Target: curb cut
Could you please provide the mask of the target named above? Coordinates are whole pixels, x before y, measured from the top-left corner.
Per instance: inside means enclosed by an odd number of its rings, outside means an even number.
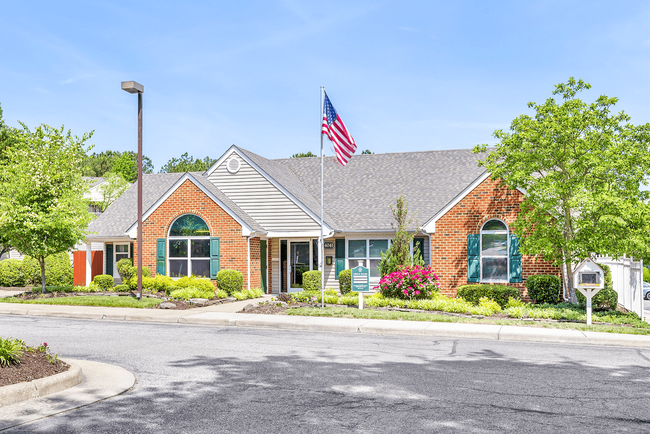
[[[68,389],[81,383],[84,379],[81,368],[75,363],[69,362],[62,360],[71,365],[69,370],[61,373],[28,382],[19,383],[0,387],[0,408],[9,405],[35,398],[42,397]]]

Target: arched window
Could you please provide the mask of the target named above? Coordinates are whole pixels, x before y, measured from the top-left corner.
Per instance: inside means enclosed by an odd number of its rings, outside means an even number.
[[[504,221],[493,219],[488,221],[482,226],[480,234],[481,282],[508,282],[508,229]]]
[[[195,276],[202,277],[210,277],[210,232],[208,227],[204,220],[195,215],[189,214],[178,217],[173,223],[170,228],[168,236],[168,247],[169,277]]]

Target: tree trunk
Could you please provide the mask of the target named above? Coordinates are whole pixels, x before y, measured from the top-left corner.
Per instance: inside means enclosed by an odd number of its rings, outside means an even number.
[[[569,297],[569,302],[573,304],[577,304],[578,303],[576,294],[575,289],[573,286],[573,277],[572,264],[570,258],[568,258],[566,254],[563,253],[564,258],[564,266],[562,270],[563,277],[568,289]]]
[[[42,286],[42,293],[44,294],[46,291],[45,269],[45,258],[43,257],[38,258],[41,270]]]

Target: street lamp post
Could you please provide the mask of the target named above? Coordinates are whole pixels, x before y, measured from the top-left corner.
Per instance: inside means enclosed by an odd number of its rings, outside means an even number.
[[[137,263],[138,271],[138,300],[142,300],[142,263],[143,251],[142,230],[143,200],[143,173],[142,133],[142,95],[144,91],[144,86],[134,81],[121,82],[121,89],[131,93],[138,93],[138,196],[138,224],[137,235],[138,257]]]

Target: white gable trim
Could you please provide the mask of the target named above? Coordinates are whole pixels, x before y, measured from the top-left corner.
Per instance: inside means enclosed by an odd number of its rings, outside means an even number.
[[[242,236],[250,236],[255,231],[238,216],[234,213],[221,201],[203,186],[189,173],[185,173],[173,186],[150,207],[143,215],[143,222],[182,185],[187,179],[197,187],[241,225],[242,229]],[[137,221],[126,231],[126,235],[132,238],[137,238]]]
[[[422,226],[423,231],[428,234],[435,233],[435,223],[463,199],[473,190],[490,176],[490,175],[487,171],[480,176],[476,179],[437,213],[428,221]]]
[[[320,217],[316,215],[306,207],[296,198],[279,183],[264,171],[233,144],[213,165],[209,170],[205,172],[204,176],[207,177],[222,163],[234,153],[245,161],[267,180],[300,208],[304,212],[312,218],[315,222],[320,224]],[[323,228],[324,232],[331,232],[333,231],[327,224],[323,223]]]

